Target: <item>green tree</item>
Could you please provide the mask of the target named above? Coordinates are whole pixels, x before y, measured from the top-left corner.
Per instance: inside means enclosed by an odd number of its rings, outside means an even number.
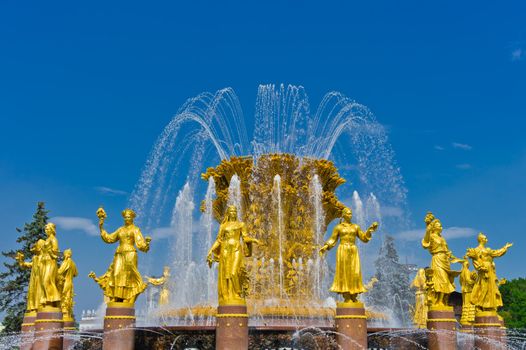
[[[376,271],[375,276],[378,280],[371,290],[365,294],[366,301],[369,306],[374,308],[378,311],[387,313],[391,315],[402,325],[406,325],[410,324],[411,318],[409,313],[410,307],[414,302],[414,296],[410,289],[409,269],[406,265],[400,263],[394,240],[392,236],[386,236],[380,249],[375,264]]]
[[[519,279],[514,279],[501,286],[500,289],[504,306],[500,309],[499,313],[504,319],[506,327],[511,328],[526,328],[526,278],[517,278]]]
[[[16,261],[15,258],[17,251],[22,252],[26,258],[30,258],[32,254],[30,248],[40,239],[45,239],[46,235],[44,229],[48,219],[48,211],[46,210],[43,202],[39,202],[35,213],[33,216],[33,221],[25,224],[23,230],[15,229],[20,235],[16,240],[20,245],[20,249],[1,252],[7,261],[3,263],[5,270],[0,275],[0,311],[6,312],[2,323],[5,327],[3,332],[16,332],[20,331],[22,321],[26,305],[26,298],[30,275],[30,270],[21,268]]]

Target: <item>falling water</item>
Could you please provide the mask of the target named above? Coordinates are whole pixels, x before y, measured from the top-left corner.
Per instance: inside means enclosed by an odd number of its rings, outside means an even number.
[[[186,266],[192,259],[192,237],[193,215],[193,211],[195,206],[193,200],[193,194],[188,183],[186,183],[177,197],[172,216],[171,227],[174,227],[174,231],[176,234],[176,243],[174,246],[174,257],[176,262],[180,262]]]
[[[366,214],[367,222],[370,223],[374,221],[381,222],[382,216],[381,218],[381,213],[380,204],[376,196],[372,193],[370,193],[366,203]]]
[[[241,183],[239,178],[237,174],[234,174],[230,180],[230,184],[228,190],[228,206],[233,205],[237,208],[237,212],[238,220],[242,220],[243,215],[242,214],[242,208],[241,187]]]
[[[188,306],[192,304],[193,300],[191,292],[189,294],[187,289],[191,289],[191,285],[192,279],[196,277],[192,275],[191,270],[194,270],[195,265],[192,260],[192,242],[193,220],[193,211],[195,206],[193,200],[193,194],[188,183],[186,183],[176,199],[176,203],[174,207],[171,224],[174,230],[175,236],[175,243],[172,248],[173,252],[173,269],[172,275],[174,286],[185,286],[185,288],[175,288],[175,291],[173,300],[176,306]]]
[[[323,230],[325,218],[322,201],[323,189],[318,176],[316,173],[313,177],[310,184],[311,190],[311,199],[314,210],[314,232],[315,236],[314,239],[317,251],[322,246],[325,232]],[[315,254],[314,270],[313,274],[314,280],[312,282],[314,286],[314,297],[321,298],[321,284],[322,280],[321,259],[325,259],[319,255],[321,254]]]
[[[284,283],[283,255],[283,244],[284,234],[283,230],[284,226],[283,223],[283,215],[281,193],[281,178],[278,174],[274,176],[272,194],[273,204],[275,209],[277,210],[275,218],[276,218],[276,233],[278,237],[279,245],[279,256],[278,260],[279,270],[279,278],[280,298],[283,299]]]
[[[331,159],[344,175],[347,170],[345,165],[353,165],[345,176],[353,184],[353,188],[363,193],[375,193],[374,198],[362,203],[364,222],[370,224],[372,218],[380,219],[379,202],[384,206],[405,207],[406,191],[384,128],[367,108],[338,92],[328,92],[315,110],[311,112],[308,98],[303,86],[260,85],[257,94],[253,135],[247,134],[239,101],[233,90],[228,88],[212,93],[204,93],[188,100],[178,111],[162,132],[153,146],[139,179],[129,200],[129,206],[137,210],[139,225],[148,231],[170,225],[175,234],[171,237],[173,246],[171,259],[176,267],[173,274],[177,286],[189,289],[189,285],[180,280],[192,269],[189,262],[195,262],[194,280],[202,279],[208,284],[198,286],[207,301],[215,288],[211,283],[213,270],[201,271],[203,258],[200,246],[192,249],[192,244],[203,243],[208,250],[214,228],[210,225],[211,213],[205,210],[203,222],[194,233],[197,239],[192,243],[193,217],[196,198],[202,199],[206,190],[205,205],[211,204],[211,184],[198,183],[199,176],[205,169],[233,156],[253,155],[256,160],[260,155],[270,153],[292,153],[300,158]],[[304,274],[315,280],[317,296],[326,293],[329,278],[327,260],[313,256],[305,269],[317,271]],[[273,264],[268,264],[267,273],[272,272],[277,279],[272,281],[277,284],[279,267],[279,288],[283,292],[283,271],[284,223],[278,214],[277,231],[279,236],[280,255]],[[240,178],[235,174],[229,181],[228,203],[237,206],[239,219],[244,218]],[[323,242],[323,217],[319,197],[313,199],[316,244]],[[185,297],[177,298],[182,288],[174,287],[174,297],[180,305],[189,305]],[[361,220],[357,201],[353,201],[356,219]],[[280,188],[275,194],[281,196],[281,181],[277,181]]]
[[[271,290],[271,299],[273,299],[274,300],[276,296],[275,293],[275,262],[273,258],[270,258],[268,268],[269,266],[269,286],[268,286]]]
[[[214,221],[213,220],[213,197],[215,193],[215,183],[213,177],[210,177],[208,183],[207,191],[205,197],[205,209],[202,218],[203,225],[206,235],[206,242],[203,253],[203,256],[206,256],[208,250],[212,246],[213,242],[212,234]],[[208,268],[207,273],[207,282],[206,286],[207,290],[206,300],[209,305],[215,303],[216,297],[217,282],[215,274],[215,268]]]
[[[366,223],[365,220],[365,213],[362,200],[361,199],[357,190],[353,191],[352,202],[353,216],[354,220],[360,227],[365,228]]]

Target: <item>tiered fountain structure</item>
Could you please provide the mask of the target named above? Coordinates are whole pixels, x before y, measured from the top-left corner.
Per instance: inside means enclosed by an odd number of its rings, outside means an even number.
[[[297,325],[304,320],[306,324],[313,322],[318,326],[327,324],[333,313],[333,308],[324,306],[327,286],[323,284],[328,274],[327,263],[318,253],[328,224],[337,217],[344,206],[337,198],[334,192],[337,187],[345,182],[339,175],[332,162],[321,159],[300,158],[290,154],[267,154],[261,156],[256,160],[251,157],[234,157],[214,168],[209,168],[203,176],[205,180],[213,179],[216,190],[216,197],[212,204],[214,219],[221,221],[227,205],[231,203],[239,207],[240,219],[247,224],[249,233],[264,243],[255,249],[253,257],[247,260],[247,272],[250,277],[250,292],[248,298],[249,314],[254,315],[254,324],[271,326],[292,324]]]

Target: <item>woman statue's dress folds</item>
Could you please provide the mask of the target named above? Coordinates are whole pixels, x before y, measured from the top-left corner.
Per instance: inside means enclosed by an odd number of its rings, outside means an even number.
[[[426,228],[426,232],[422,242],[422,247],[428,250],[432,256],[430,267],[432,277],[431,278],[432,294],[428,295],[432,305],[436,307],[448,307],[449,295],[455,291],[454,278],[460,274],[460,271],[451,270],[451,262],[460,262],[463,260],[454,257],[448,247],[446,240],[441,234],[443,229],[440,220],[434,217],[433,213],[428,213],[425,218]]]
[[[106,214],[101,207],[97,212],[99,219],[99,227],[102,240],[107,243],[113,243],[120,242],[115,252],[113,260],[107,271],[103,275],[98,277],[92,272],[89,274],[99,285],[103,290],[106,297],[112,302],[119,302],[134,303],[138,295],[146,289],[147,285],[143,280],[138,270],[138,259],[136,247],[146,253],[149,249],[151,237],[144,238],[140,230],[133,222],[136,214],[130,209],[125,209],[122,213],[125,224],[112,233],[108,233],[103,227]]]
[[[51,223],[46,225],[45,230],[48,235],[43,246],[40,261],[40,281],[41,285],[40,292],[41,292],[40,301],[41,306],[49,306],[58,307],[61,300],[61,294],[57,287],[58,270],[57,261],[59,254],[59,250],[58,241],[56,237],[55,225]]]
[[[418,271],[414,279],[411,284],[411,288],[415,288],[415,304],[413,318],[413,323],[420,328],[426,328],[427,316],[426,290],[426,281],[425,270],[421,268]]]
[[[487,239],[484,234],[479,234],[478,238],[479,242],[479,246],[475,248],[471,248],[467,250],[467,256],[472,259],[473,264],[477,272],[477,279],[473,287],[470,301],[478,308],[484,310],[496,310],[498,307],[503,306],[501,294],[498,287],[498,280],[495,267],[494,258],[503,256],[512,245],[508,243],[501,249],[494,250],[485,246]]]
[[[337,249],[336,258],[336,266],[334,280],[332,285],[329,291],[341,294],[344,298],[345,302],[357,302],[356,296],[367,291],[363,284],[360,261],[356,239],[357,238],[366,243],[370,241],[372,234],[378,227],[378,223],[374,223],[365,233],[357,224],[351,223],[352,212],[349,208],[345,208],[342,212],[342,222],[336,225],[331,236],[320,250],[320,255],[326,251],[332,249],[337,243],[339,238],[340,243]]]
[[[237,220],[237,210],[235,206],[230,206],[227,210],[224,220],[220,226],[217,238],[210,249],[207,259],[211,267],[212,260],[218,262],[218,299],[220,305],[240,303],[243,303],[248,289],[248,278],[245,266],[244,258],[251,256],[252,250],[252,242],[257,243],[257,240],[249,237],[247,231],[245,223],[241,222]]]
[[[454,277],[459,274],[457,271],[451,270],[450,261],[450,252],[445,239],[441,236],[432,233],[428,241],[422,243],[423,247],[428,250],[432,256],[430,267],[433,271],[433,281],[434,291],[440,293],[449,294],[456,290],[453,283]]]
[[[70,249],[66,249],[64,252],[64,259],[58,271],[59,276],[61,295],[61,305],[62,311],[65,317],[73,317],[74,295],[74,288],[73,279],[78,276],[78,271],[77,267],[75,263],[71,257],[72,253]]]
[[[340,225],[338,230],[335,229],[332,235],[326,244],[330,248],[334,247],[340,237],[340,243],[337,249],[336,258],[336,269],[333,283],[330,289],[331,292],[340,293],[360,294],[366,292],[365,288],[362,281],[362,277],[359,253],[356,243],[356,237],[366,243],[371,239],[371,235],[366,235],[356,224],[348,225]]]
[[[119,245],[115,252],[112,264],[108,270],[108,279],[105,294],[112,299],[133,300],[146,289],[147,285],[143,280],[137,268],[138,264],[137,253],[135,246],[140,250],[144,252],[148,251],[149,247],[142,235],[140,229],[133,225],[126,227],[122,227],[113,233],[102,232],[101,236],[104,242],[109,243],[114,243],[119,241]]]
[[[39,239],[32,248],[31,251],[33,254],[31,262],[25,262],[23,254],[19,252],[17,255],[17,260],[20,267],[27,269],[31,269],[30,277],[27,296],[27,304],[26,308],[28,312],[32,311],[36,312],[39,307],[41,300],[40,266],[40,262],[43,246],[44,248],[45,240]]]

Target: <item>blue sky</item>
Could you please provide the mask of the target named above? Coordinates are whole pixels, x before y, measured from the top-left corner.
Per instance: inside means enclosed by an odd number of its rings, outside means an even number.
[[[0,12],[0,208],[1,250],[15,248],[16,228],[29,221],[38,201],[45,201],[53,216],[72,217],[95,220],[95,210],[101,203],[108,209],[110,228],[121,224],[119,212],[124,208],[154,141],[179,107],[188,97],[230,86],[239,95],[249,127],[258,85],[266,82],[304,85],[314,107],[328,91],[337,90],[369,107],[389,132],[389,137],[408,189],[408,201],[415,229],[421,229],[424,212],[432,209],[446,226],[487,232],[492,247],[498,248],[508,241],[516,243],[498,263],[498,275],[510,278],[524,276],[520,261],[524,253],[526,148],[526,46],[525,5],[519,1],[430,3],[414,2],[370,2],[360,5],[342,1],[188,2],[184,4],[124,2],[54,3],[3,1]],[[81,228],[58,231],[61,249],[72,247],[81,274],[77,282],[77,310],[96,307],[100,297],[97,286],[85,276],[92,269],[100,274],[110,262],[114,248],[102,243],[87,220]],[[474,236],[449,241],[456,255],[476,244]],[[416,241],[404,241],[416,262],[429,260]],[[156,254],[154,244],[150,257],[163,265],[165,258]]]

